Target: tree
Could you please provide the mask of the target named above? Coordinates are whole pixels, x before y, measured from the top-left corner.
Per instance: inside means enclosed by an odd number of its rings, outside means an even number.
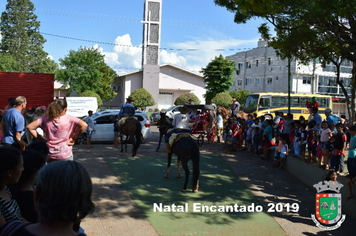
[[[143,111],[147,108],[146,107],[152,106],[156,104],[153,97],[146,89],[142,88],[138,89],[137,89],[130,94],[130,98],[131,96],[134,100],[135,101],[131,103],[136,106],[141,110]]]
[[[207,91],[205,97],[207,104],[217,94],[223,92],[228,91],[232,85],[234,80],[233,73],[236,69],[234,62],[224,58],[221,54],[219,57],[217,57],[208,64],[204,69],[203,67],[201,73],[203,73],[205,83],[207,84],[206,87]]]
[[[230,96],[230,94],[226,92],[222,92],[220,93],[219,93],[213,98],[214,102],[217,106],[221,106],[226,108],[230,108],[232,104],[232,96]]]
[[[185,93],[176,98],[176,99],[174,103],[176,105],[187,105],[185,104],[189,103],[189,99],[192,99],[193,104],[200,104],[200,101],[198,97],[193,93]]]
[[[17,62],[10,54],[6,53],[0,53],[0,71],[5,72],[16,72],[19,67],[19,66]]]
[[[63,82],[64,86],[69,86],[70,88],[68,92],[71,93],[73,89],[79,94],[85,91],[92,91],[98,94],[104,102],[114,98],[116,94],[112,89],[111,84],[116,76],[116,72],[111,69],[104,61],[104,55],[102,55],[98,49],[91,47],[88,48],[84,47],[80,47],[78,51],[70,50],[69,54],[63,59],[59,59],[61,66],[66,68],[57,71],[55,79]]]
[[[8,0],[5,11],[1,15],[0,29],[2,37],[0,48],[2,53],[6,53],[12,56],[17,63],[16,72],[50,73],[54,73],[57,68],[56,64],[49,58],[47,53],[43,49],[43,45],[46,41],[42,35],[39,32],[40,23],[37,19],[37,17],[34,13],[34,4],[29,0]]]
[[[78,95],[81,97],[95,97],[97,98],[97,102],[99,107],[103,105],[102,99],[100,97],[97,93],[90,91],[86,91]]]
[[[236,99],[240,104],[241,105],[240,110],[242,110],[243,109],[248,95],[254,92],[251,91],[251,92],[247,90],[245,90],[241,88],[240,87],[238,92],[236,89],[234,91],[230,91],[229,94],[232,98],[236,98]],[[231,101],[230,104],[231,106]]]
[[[338,68],[336,74],[337,82],[341,87],[346,98],[349,114],[354,118],[356,91],[355,81],[356,75],[356,11],[356,1],[337,0],[331,1],[324,0],[298,1],[276,0],[278,1],[266,0],[249,1],[239,0],[213,0],[218,5],[223,6],[235,13],[235,23],[245,23],[250,19],[256,17],[262,18],[274,26],[277,35],[273,37],[267,24],[265,23],[260,26],[259,30],[263,37],[269,41],[269,45],[277,49],[281,56],[290,58],[293,56],[302,61],[305,62],[318,58],[324,62],[332,62]],[[345,58],[353,63],[352,77],[350,86],[351,94],[349,96],[342,80],[340,81],[339,66]]]

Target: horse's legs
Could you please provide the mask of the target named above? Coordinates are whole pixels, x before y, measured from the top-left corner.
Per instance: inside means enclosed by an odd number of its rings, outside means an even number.
[[[172,156],[173,153],[168,153],[168,158],[167,167],[167,171],[164,177],[167,178],[169,177],[170,168]]]
[[[184,186],[182,190],[182,192],[186,192],[188,182],[189,176],[189,172],[190,172],[188,168],[187,162],[189,161],[187,160],[182,160],[182,165],[185,172],[185,179]]]
[[[163,135],[160,131],[160,137],[158,146],[156,150],[157,152],[159,150],[161,142]]]
[[[121,146],[121,152],[123,152],[123,137],[120,133]]]
[[[125,152],[127,152],[127,143],[129,138],[128,134],[126,137],[125,144]]]
[[[180,162],[178,158],[177,161],[177,165],[178,171],[177,178],[180,178],[181,177],[180,166]]]
[[[134,135],[130,135],[130,142],[131,142],[133,146],[132,156],[133,158],[136,154],[136,141]]]

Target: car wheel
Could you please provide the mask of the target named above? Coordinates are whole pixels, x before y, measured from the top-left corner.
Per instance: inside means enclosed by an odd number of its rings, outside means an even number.
[[[76,144],[80,144],[81,145],[86,144],[86,136],[88,136],[84,133],[79,137],[77,138],[76,143]]]

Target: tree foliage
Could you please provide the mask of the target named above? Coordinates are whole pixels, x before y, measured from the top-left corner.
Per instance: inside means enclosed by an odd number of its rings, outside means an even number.
[[[221,106],[226,108],[230,108],[232,104],[232,97],[229,93],[225,92],[220,92],[222,93],[219,93],[213,98],[214,102],[217,106]]]
[[[87,48],[82,46],[78,51],[70,50],[69,54],[62,59],[59,60],[61,66],[66,68],[57,71],[56,76],[56,80],[62,81],[65,86],[69,86],[70,88],[68,92],[71,93],[73,89],[79,94],[85,91],[92,91],[98,94],[104,102],[114,98],[116,94],[112,89],[111,84],[116,76],[116,72],[109,67],[105,62],[103,56],[98,49],[91,47]]]
[[[6,53],[0,53],[0,71],[7,72],[17,72],[20,65],[17,62],[10,54]]]
[[[7,0],[6,10],[1,15],[0,29],[2,37],[0,47],[2,54],[1,56],[10,56],[17,62],[15,67],[5,67],[10,71],[40,73],[54,73],[58,66],[54,61],[48,58],[48,54],[43,50],[43,45],[46,41],[42,35],[39,32],[40,23],[37,19],[37,17],[34,13],[34,4],[29,0]]]
[[[194,93],[185,93],[176,98],[175,102],[173,103],[176,105],[187,105],[185,104],[189,103],[188,99],[192,99],[193,104],[200,104],[201,101],[199,99]]]
[[[220,55],[219,57],[215,57],[215,59],[210,62],[205,68],[202,68],[202,71],[206,85],[206,89],[207,91],[205,97],[207,103],[217,94],[223,92],[228,91],[232,85],[234,80],[233,73],[236,69],[235,62],[229,60]]]
[[[295,57],[305,63],[317,58],[324,62],[332,62],[338,68],[336,72],[337,82],[343,90],[348,106],[349,114],[354,118],[356,90],[355,82],[356,74],[356,1],[336,0],[331,1],[325,0],[296,1],[280,0],[256,0],[252,1],[238,0],[213,0],[216,4],[222,6],[235,13],[235,23],[245,23],[250,19],[257,17],[263,18],[273,26],[276,34],[272,36],[271,30],[265,22],[258,28],[263,37],[269,41],[269,45],[275,48],[282,58],[291,57]],[[340,64],[345,58],[353,63],[351,90],[351,95],[349,96],[342,80],[340,80]]]
[[[236,99],[240,104],[241,105],[240,110],[242,110],[243,109],[248,95],[254,92],[251,91],[251,92],[247,90],[245,90],[241,88],[239,88],[239,91],[235,90],[234,91],[230,91],[229,94],[232,98],[236,98]]]
[[[152,106],[156,104],[153,97],[146,89],[142,88],[138,89],[137,89],[130,94],[130,98],[131,96],[134,100],[135,101],[131,103],[136,106],[141,110],[143,111],[147,108],[146,107]]]
[[[103,105],[103,104],[102,100],[98,94],[92,91],[85,91],[82,93],[78,95],[81,97],[95,97],[97,98],[97,102],[99,107]]]

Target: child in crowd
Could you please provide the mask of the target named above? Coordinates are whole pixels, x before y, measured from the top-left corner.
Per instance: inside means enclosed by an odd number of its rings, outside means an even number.
[[[295,122],[293,122],[290,124],[291,128],[289,135],[289,141],[290,151],[291,155],[294,155],[294,149],[295,133]]]
[[[223,132],[223,119],[220,112],[217,112],[217,121],[216,119],[217,127],[217,142],[220,143],[221,136]]]
[[[280,157],[283,145],[282,139],[282,135],[280,134],[278,134],[274,137],[276,138],[276,142],[278,146],[277,152],[275,154],[274,162],[273,166],[276,167],[278,166],[280,159]]]
[[[232,122],[232,130],[233,144],[232,151],[236,151],[237,149],[238,136],[239,128],[240,128],[236,119],[236,117],[233,117],[232,120],[233,124]]]
[[[259,146],[261,137],[260,133],[260,129],[257,125],[254,129],[254,134],[253,138],[254,148],[255,154],[258,155]]]
[[[301,158],[304,162],[305,160],[305,154],[307,141],[307,137],[306,124],[304,123],[303,122],[300,126],[300,144],[299,142],[300,150]]]
[[[343,173],[344,169],[344,160],[346,153],[347,137],[345,133],[343,131],[344,125],[340,123],[337,123],[336,126],[337,132],[335,135],[335,139],[333,143],[334,147],[334,153],[332,156],[330,161],[331,165],[330,167],[336,171],[339,171],[339,173]]]
[[[347,167],[349,172],[347,184],[349,194],[346,200],[347,201],[354,197],[352,190],[352,185],[354,185],[356,181],[356,125],[353,125],[349,130],[351,137],[349,145],[349,150],[348,154]]]
[[[331,131],[328,127],[328,123],[325,121],[323,121],[321,127],[322,127],[321,140],[321,144],[322,152],[324,160],[325,169],[329,170],[329,159],[330,155],[329,151],[330,147],[330,138],[332,137],[332,133]]]
[[[14,197],[18,204],[20,208],[22,217],[28,221],[32,223],[38,223],[38,215],[34,203],[34,187],[36,183],[38,173],[45,164],[47,159],[48,152],[46,156],[35,150],[31,149],[26,149],[23,154],[23,162],[24,170],[18,182],[15,186]]]
[[[306,160],[307,163],[313,163],[313,162],[316,158],[316,130],[314,129],[315,123],[314,119],[313,121],[312,119],[308,124],[307,138],[308,152],[308,157]]]
[[[253,129],[251,123],[249,123],[248,125],[247,123],[247,128],[248,126],[247,131],[246,141],[247,147],[247,152],[253,152],[252,149],[252,133]]]
[[[322,159],[323,161],[322,150],[321,145],[320,136],[317,136],[316,141],[317,139],[316,148],[316,155],[318,159],[318,165],[319,167],[322,166]]]
[[[282,147],[280,155],[279,165],[279,169],[281,169],[283,167],[287,157],[288,151],[288,147],[287,142],[285,138],[281,138],[283,139],[279,141],[282,142]]]
[[[227,147],[226,153],[231,153],[231,151],[233,146],[233,142],[232,121],[230,118],[227,122],[228,123],[226,129],[226,144],[227,142],[226,149]]]
[[[295,136],[294,143],[294,156],[296,157],[300,157],[300,144],[299,146],[300,142],[300,124],[301,124],[299,120],[298,120],[296,121],[295,122],[295,127],[294,132]]]
[[[261,159],[268,160],[270,156],[271,148],[276,146],[276,145],[271,139],[270,141],[268,135],[264,135],[263,138],[264,145],[263,152],[263,156],[262,154]]]
[[[299,118],[300,124],[306,123],[305,118],[305,117],[301,115]]]
[[[0,227],[12,221],[22,221],[20,209],[16,201],[13,197],[7,185],[15,184],[17,183],[24,169],[23,164],[23,158],[20,150],[10,146],[2,146],[0,149]]]

